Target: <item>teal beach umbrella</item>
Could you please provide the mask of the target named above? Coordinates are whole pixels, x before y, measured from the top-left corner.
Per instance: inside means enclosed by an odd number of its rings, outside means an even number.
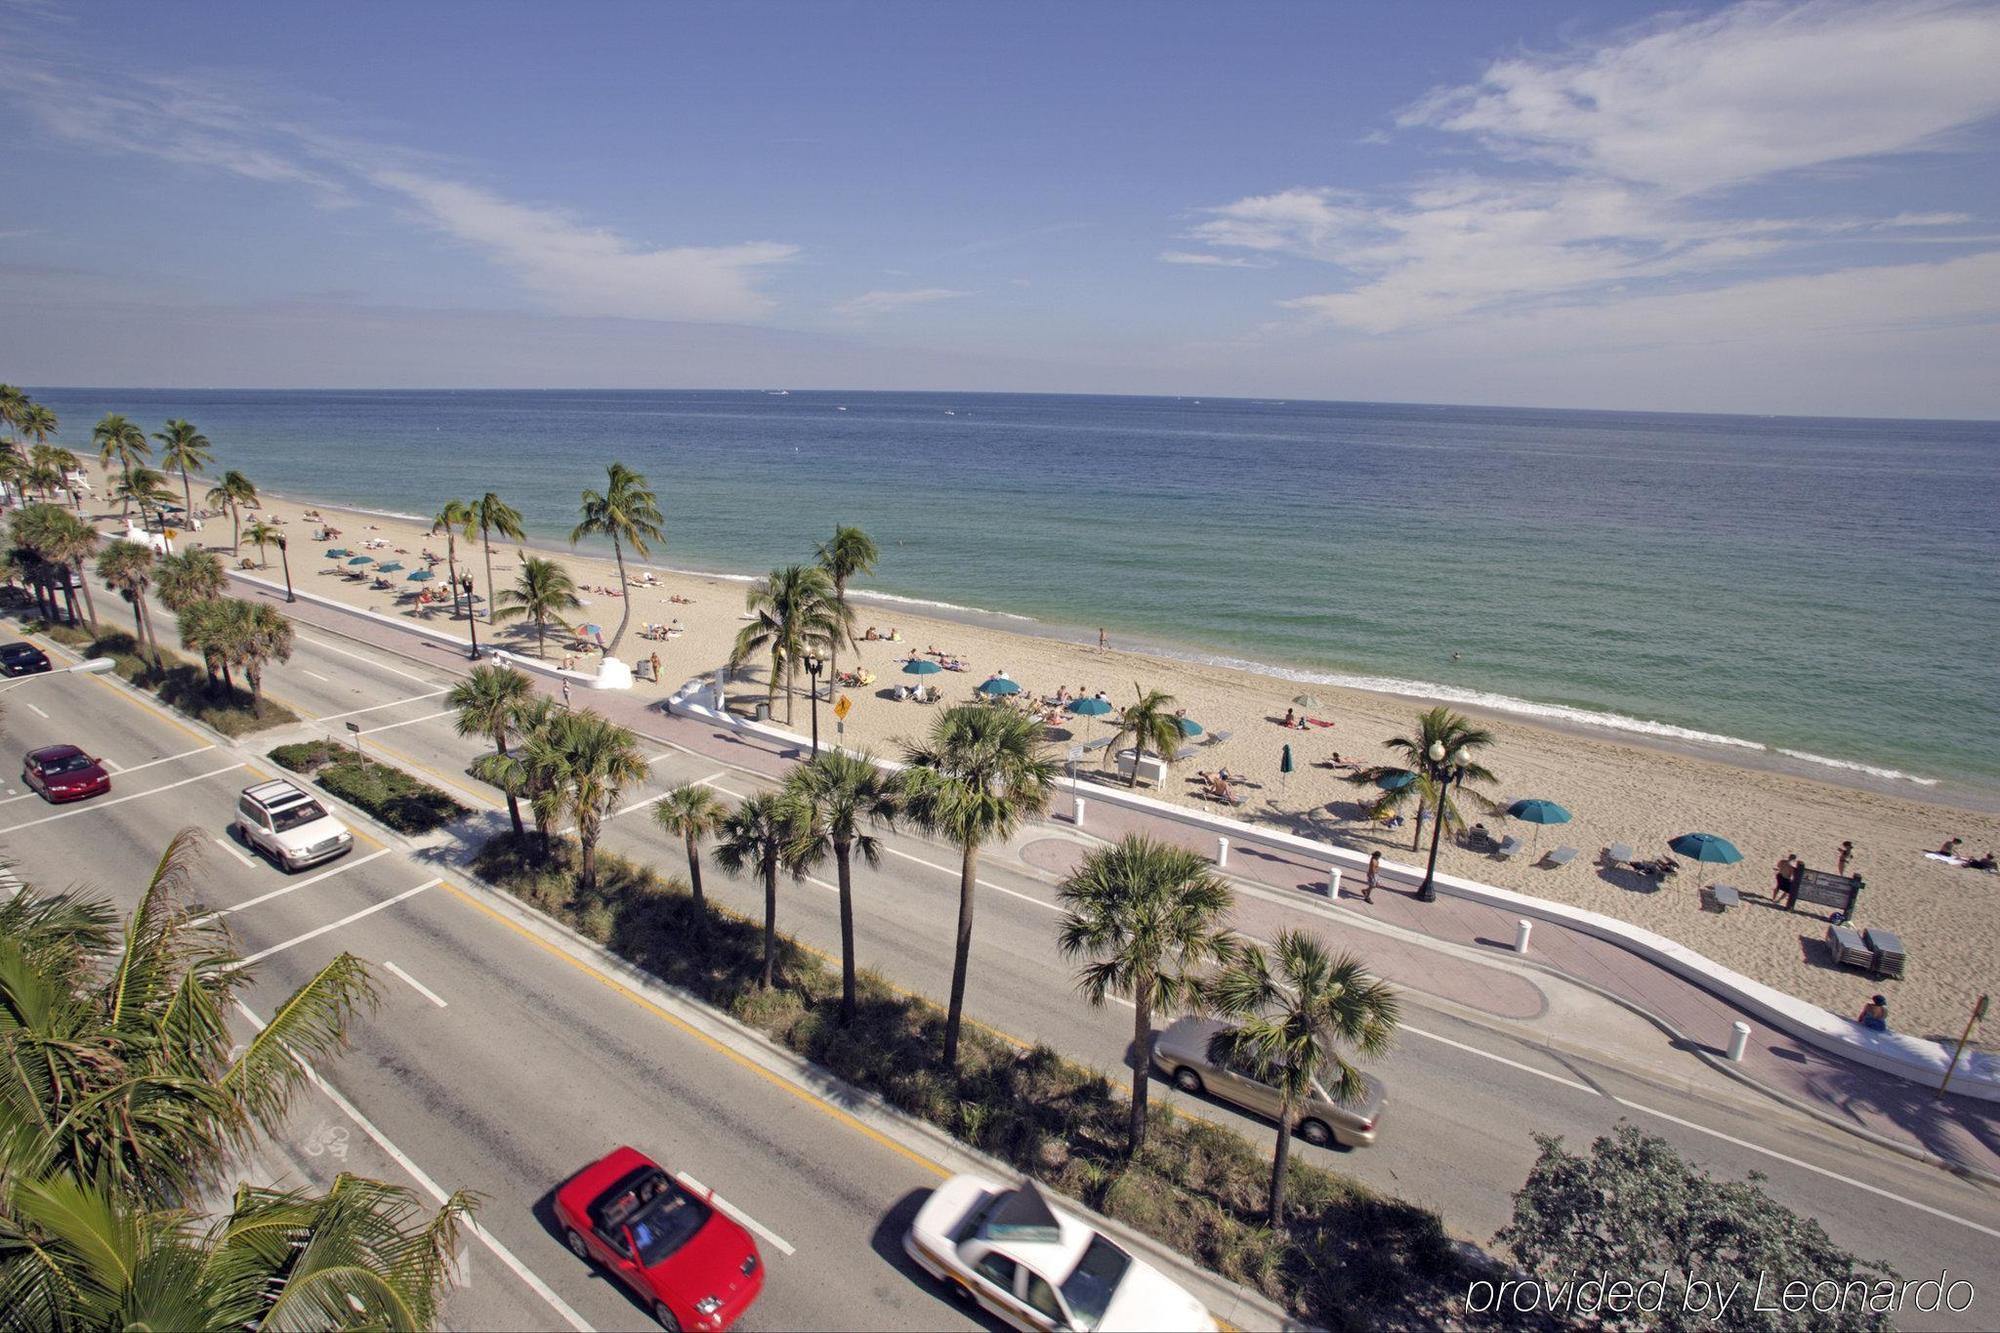
[[[1070,701],[1064,709],[1075,716],[1100,717],[1113,711],[1113,705],[1105,700],[1093,698],[1081,698]]]
[[[1191,738],[1201,736],[1204,731],[1203,725],[1193,719],[1185,718],[1180,718],[1178,724],[1181,734],[1185,737]]]
[[[1707,864],[1736,864],[1744,859],[1742,853],[1729,841],[1718,836],[1705,833],[1689,833],[1670,839],[1668,845],[1674,852],[1698,863]]]
[[[928,659],[917,658],[909,661],[902,667],[904,674],[922,675],[939,673],[943,670],[942,666],[936,662]]]
[[[1021,688],[1018,683],[1010,679],[995,677],[984,682],[976,688],[979,693],[992,697],[1009,696],[1020,693]]]
[[[328,548],[324,553],[327,558],[335,559],[348,557],[351,553],[347,548],[336,548]]]
[[[1568,823],[1572,817],[1570,812],[1556,803],[1545,800],[1531,798],[1517,801],[1508,807],[1508,815],[1537,826],[1534,840],[1538,850],[1539,826]]]
[[[384,574],[403,571],[404,567],[401,562],[392,562],[381,564],[378,568],[378,572]]]
[[[1416,782],[1418,776],[1411,770],[1394,770],[1379,775],[1375,780],[1375,786],[1386,792],[1395,792],[1404,790]]]
[[[348,559],[347,563],[350,567],[370,564],[374,564],[374,558],[363,555],[357,555]]]
[[[432,580],[435,576],[429,569],[420,569],[412,572],[406,576],[406,581],[423,582]]]

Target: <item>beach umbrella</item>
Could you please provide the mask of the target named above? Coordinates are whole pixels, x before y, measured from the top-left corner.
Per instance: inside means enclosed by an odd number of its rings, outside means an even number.
[[[942,666],[934,661],[922,658],[916,658],[906,662],[902,669],[905,674],[922,675],[939,673],[943,670]]]
[[[1288,788],[1290,774],[1294,771],[1295,765],[1292,747],[1288,742],[1283,747],[1281,755],[1280,771]]]
[[[412,571],[406,577],[406,581],[426,582],[434,579],[435,575],[428,569]]]
[[[1315,710],[1323,707],[1323,701],[1316,695],[1306,693],[1295,697],[1291,700],[1292,704],[1302,709]]]
[[[1535,836],[1538,846],[1539,826],[1569,822],[1572,817],[1568,810],[1550,801],[1530,798],[1514,802],[1507,810],[1510,816],[1538,826]]]
[[[350,567],[370,564],[374,563],[374,558],[363,555],[357,555],[348,559],[347,563]]]
[[[1203,725],[1193,719],[1185,718],[1180,718],[1178,724],[1181,734],[1185,737],[1191,738],[1201,736],[1204,731]]]
[[[987,680],[976,688],[977,692],[990,696],[1006,696],[1018,694],[1021,688],[1018,683],[1010,679],[996,677]]]
[[[346,548],[339,548],[328,548],[324,553],[327,558],[345,558],[352,553]]]
[[[392,562],[381,564],[378,568],[378,572],[384,574],[403,571],[404,567],[401,562]]]
[[[602,627],[594,623],[586,623],[577,628],[580,637],[601,637],[603,633]]]
[[[1070,701],[1064,709],[1075,716],[1100,717],[1113,711],[1113,706],[1109,701],[1093,698],[1081,698]]]
[[[1669,839],[1668,846],[1676,853],[1698,863],[1709,864],[1734,864],[1743,861],[1742,853],[1729,841],[1718,836],[1705,833],[1688,833]]]
[[[1392,770],[1379,775],[1375,780],[1375,786],[1386,792],[1394,792],[1404,790],[1416,782],[1418,776],[1411,770]]]

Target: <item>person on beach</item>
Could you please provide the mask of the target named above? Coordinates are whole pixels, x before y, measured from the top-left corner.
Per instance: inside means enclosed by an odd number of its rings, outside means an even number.
[[[1784,897],[1790,878],[1791,855],[1787,853],[1774,865],[1774,887],[1772,891],[1771,898],[1774,903],[1780,902]]]
[[[1364,903],[1372,903],[1372,896],[1379,882],[1379,870],[1382,854],[1378,850],[1371,853],[1366,870],[1366,877],[1362,899]]]
[[[1803,861],[1794,853],[1788,853],[1784,863],[1786,869],[1781,881],[1780,888],[1785,900],[1784,904],[1787,910],[1796,910],[1799,879],[1805,869]]]
[[[1995,852],[1989,850],[1984,856],[1976,858],[1970,858],[1965,861],[1966,868],[1989,871],[1996,869],[1996,865],[2000,865],[1996,860]]]
[[[1843,876],[1847,874],[1848,867],[1853,858],[1854,846],[1852,840],[1842,841],[1838,849],[1837,858],[1836,873]]]
[[[571,704],[571,686],[569,681],[565,679],[562,685],[561,696],[562,706],[565,711],[569,711]]]
[[[1888,1008],[1886,998],[1878,993],[1862,1009],[1857,1020],[1862,1027],[1871,1031],[1888,1032]]]
[[[650,655],[650,662],[652,678],[657,684],[661,678],[661,659],[656,651]]]
[[[1100,627],[1098,633],[1098,648],[1103,649],[1108,649],[1108,639],[1106,631],[1103,627]]]
[[[1957,850],[1963,839],[1956,837],[1951,837],[1938,848],[1936,855],[1950,859],[1957,856]]]
[[[1291,728],[1296,726],[1295,717],[1295,709],[1288,708],[1281,723],[1282,727]]]

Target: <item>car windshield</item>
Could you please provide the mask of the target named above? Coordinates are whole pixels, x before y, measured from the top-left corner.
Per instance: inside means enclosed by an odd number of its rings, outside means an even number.
[[[1096,1235],[1076,1267],[1062,1285],[1062,1295],[1076,1326],[1084,1330],[1096,1329],[1131,1263],[1130,1257],[1103,1236]]]
[[[93,761],[88,755],[76,754],[46,761],[41,766],[44,772],[50,774],[64,774],[85,771],[93,765]]]
[[[303,803],[270,812],[274,828],[278,831],[288,831],[325,817],[327,812],[316,802],[309,800]]]
[[[657,1264],[677,1251],[702,1228],[712,1213],[708,1206],[677,1189],[670,1187],[661,1191],[626,1222],[643,1262],[648,1268]]]

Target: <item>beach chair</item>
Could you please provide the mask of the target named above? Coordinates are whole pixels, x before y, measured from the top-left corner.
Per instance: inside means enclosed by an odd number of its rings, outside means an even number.
[[[1725,884],[1716,884],[1705,887],[1702,895],[1704,909],[1726,914],[1728,910],[1742,905],[1739,892],[1735,887]]]
[[[1503,860],[1510,860],[1524,849],[1524,844],[1517,838],[1511,835],[1504,838],[1494,850],[1494,855]]]
[[[1549,868],[1560,868],[1566,865],[1580,853],[1576,847],[1564,845],[1554,849],[1543,858],[1544,864]]]
[[[1631,848],[1624,844],[1613,844],[1604,852],[1604,858],[1607,865],[1613,868],[1619,868],[1630,864],[1634,859],[1635,854]]]
[[[1900,939],[1894,932],[1878,927],[1869,927],[1863,933],[1863,941],[1871,956],[1871,969],[1877,977],[1896,979],[1903,977],[1906,965],[1906,955]]]
[[[1867,946],[1860,933],[1845,925],[1829,925],[1824,937],[1835,965],[1871,970],[1874,966],[1874,954]]]
[[[1207,733],[1202,743],[1210,746],[1223,743],[1231,739],[1233,733],[1226,730],[1215,730]]]

